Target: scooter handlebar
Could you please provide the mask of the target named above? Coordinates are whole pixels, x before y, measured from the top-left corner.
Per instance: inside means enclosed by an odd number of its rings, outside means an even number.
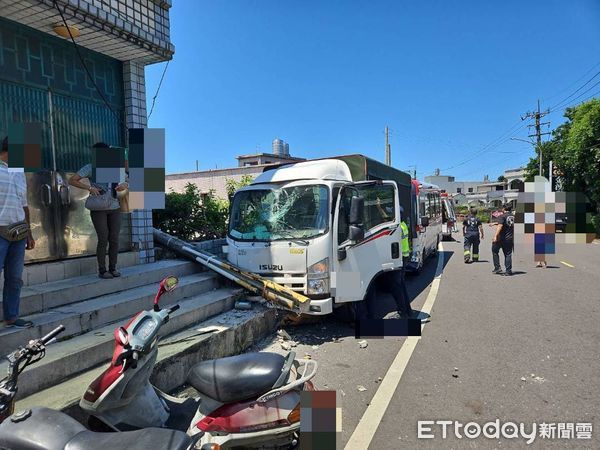
[[[180,305],[175,305],[168,310],[169,311],[169,315],[176,311],[180,308]]]
[[[65,330],[65,328],[63,325],[59,325],[59,326],[40,339],[40,342],[45,345],[59,334]]]

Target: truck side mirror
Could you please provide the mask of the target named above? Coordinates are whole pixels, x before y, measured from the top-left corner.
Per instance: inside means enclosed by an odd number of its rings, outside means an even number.
[[[352,197],[350,206],[349,223],[351,225],[357,225],[363,223],[364,211],[364,197],[360,196]]]
[[[365,235],[364,227],[360,225],[350,225],[349,230],[349,240],[355,242],[356,242],[360,241],[364,239],[364,233]]]
[[[429,217],[426,216],[421,218],[421,226],[424,227],[428,227],[429,225]]]

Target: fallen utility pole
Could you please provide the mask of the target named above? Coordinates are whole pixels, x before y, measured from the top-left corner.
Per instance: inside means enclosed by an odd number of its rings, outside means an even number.
[[[236,266],[222,260],[210,253],[201,251],[184,241],[154,228],[153,233],[154,241],[158,244],[197,262],[245,288],[251,292],[262,297],[278,306],[299,314],[307,311],[309,304],[309,298],[286,287],[263,278],[256,274],[244,271]]]

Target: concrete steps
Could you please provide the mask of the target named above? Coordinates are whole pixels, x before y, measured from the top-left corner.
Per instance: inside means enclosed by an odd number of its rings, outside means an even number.
[[[276,329],[280,317],[277,310],[257,305],[251,311],[228,311],[196,324],[172,334],[160,342],[157,363],[151,377],[152,383],[160,389],[167,392],[171,391],[185,383],[185,379],[191,367],[200,361],[238,354]],[[81,373],[77,376],[18,400],[16,406],[16,411],[38,406],[43,406],[64,411],[84,423],[86,416],[77,405],[88,385],[107,367],[103,365]],[[58,343],[48,348],[47,359],[58,358],[58,352],[64,352],[65,348],[60,348]],[[188,317],[189,312],[181,311],[185,308],[182,302],[182,307],[173,318],[180,316]],[[20,376],[24,377],[27,371],[33,371],[36,366],[31,366]]]
[[[141,310],[151,308],[152,298],[146,297],[144,304],[119,320],[70,339],[61,341],[50,346],[44,359],[26,369],[20,376],[18,398],[22,398],[51,387],[101,364],[107,364],[111,358],[114,345],[113,333],[115,328],[126,323],[134,314]],[[241,290],[227,287],[216,289],[217,277],[212,274],[203,273],[186,276],[180,279],[180,284],[176,290],[164,296],[163,306],[179,303],[180,307],[171,317],[169,321],[162,329],[163,335],[172,334],[223,312],[231,309]],[[126,292],[143,296],[145,291],[155,293],[155,285],[142,288],[137,288]],[[3,362],[0,366],[0,373],[6,373],[7,363]]]
[[[141,310],[151,307],[158,286],[157,281],[123,290],[115,291],[80,302],[57,307],[44,312],[23,317],[34,322],[34,327],[25,329],[7,328],[0,330],[0,348],[10,350],[14,349],[30,340],[41,337],[60,325],[64,325],[66,329],[60,336],[61,340],[99,328],[105,325],[131,316]],[[186,297],[191,296],[217,288],[220,282],[215,273],[204,272],[181,277],[179,286],[176,290],[165,295],[163,299],[164,304],[178,301]],[[138,274],[134,280],[145,279],[144,274]],[[114,280],[101,280],[111,282]]]
[[[32,285],[23,287],[21,292],[20,311],[21,317],[28,316],[62,306],[79,302],[86,299],[97,297],[156,282],[169,275],[181,276],[200,271],[200,265],[184,260],[165,260],[149,264],[137,265],[120,269],[122,276],[118,278],[108,279],[100,279],[96,273]],[[2,347],[2,340],[0,336],[0,350]]]

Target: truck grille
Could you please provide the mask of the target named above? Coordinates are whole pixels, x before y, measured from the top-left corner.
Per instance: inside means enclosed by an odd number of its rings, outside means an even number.
[[[297,292],[304,293],[306,292],[306,274],[280,273],[259,273],[259,275],[264,278],[286,287],[291,289]]]

